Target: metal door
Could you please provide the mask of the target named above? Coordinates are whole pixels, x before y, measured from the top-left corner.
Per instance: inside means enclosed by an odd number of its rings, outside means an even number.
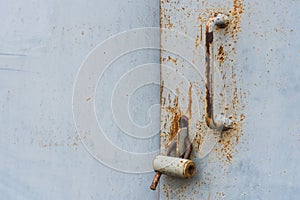
[[[185,0],[163,0],[159,2],[150,0],[88,1],[28,1],[12,0],[1,2],[0,87],[1,96],[0,187],[1,199],[242,199],[298,199],[299,193],[299,104],[299,12],[300,6],[297,0],[252,1],[232,0],[195,1]],[[153,177],[151,162],[159,147],[159,139],[163,154],[170,139],[178,130],[178,119],[182,114],[190,118],[189,128],[190,138],[193,142],[193,159],[197,166],[196,176],[191,179],[179,179],[163,176],[157,192],[148,189]],[[214,98],[215,114],[224,113],[234,121],[234,128],[223,132],[211,130],[205,122],[206,110],[206,66],[205,31],[208,20],[220,13],[228,15],[230,22],[226,29],[214,29]],[[105,138],[116,147],[128,153],[126,158],[106,146]],[[102,68],[99,57],[110,64],[103,74],[96,76]],[[98,138],[99,129],[89,132],[96,120],[105,137]],[[85,66],[92,66],[95,71],[85,71]],[[159,137],[159,115],[161,115],[161,128]],[[88,87],[91,80],[95,81],[93,87]],[[159,85],[159,73],[162,80]],[[81,80],[87,80],[82,85]]]
[[[76,78],[82,64],[98,46],[112,36],[135,28],[150,27],[159,27],[159,2],[150,0],[145,1],[133,0],[108,1],[60,0],[47,1],[37,0],[26,1],[20,0],[1,0],[0,5],[1,24],[0,39],[0,124],[1,139],[0,144],[0,199],[140,199],[146,195],[148,199],[156,199],[158,195],[149,190],[148,184],[152,178],[152,173],[128,173],[95,159],[93,152],[89,153],[82,143],[74,122],[72,105],[73,91]],[[146,63],[159,63],[159,51],[146,51],[141,50],[123,56],[110,65],[105,74],[99,82],[96,93],[95,111],[107,137],[117,146],[133,153],[141,153],[158,150],[159,146],[159,138],[158,134],[149,139],[141,139],[128,136],[116,125],[110,104],[113,89],[117,84],[120,77],[139,65]],[[130,113],[133,121],[141,127],[151,123],[147,111],[153,104],[159,104],[159,85],[149,85],[136,91],[130,104]],[[150,72],[154,78],[159,79],[159,65]],[[152,114],[153,120],[159,121],[159,111]],[[115,50],[123,46],[119,43],[119,47],[112,46],[106,51]],[[108,149],[102,149],[100,153],[107,154]],[[89,102],[93,100],[86,97],[85,102]]]
[[[278,0],[270,1],[217,0],[209,1],[183,1],[161,0],[161,7],[161,64],[161,107],[161,144],[163,153],[178,130],[178,118],[184,114],[190,118],[189,128],[190,138],[193,142],[193,151],[192,158],[197,164],[197,175],[191,179],[179,179],[163,176],[160,185],[160,199],[298,199],[300,195],[299,159],[300,155],[299,148],[299,70],[299,15],[300,1],[285,1]],[[207,67],[208,57],[214,64],[214,93],[213,97],[215,114],[225,113],[233,122],[233,128],[226,131],[220,131],[209,128],[206,119],[208,82],[207,77]],[[227,28],[215,28],[212,37],[206,29],[209,21],[220,13],[225,15],[230,19]],[[214,46],[213,57],[207,56],[208,44]]]

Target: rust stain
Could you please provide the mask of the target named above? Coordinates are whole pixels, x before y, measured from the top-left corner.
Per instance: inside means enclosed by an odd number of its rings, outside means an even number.
[[[169,131],[169,141],[171,141],[176,135],[179,129],[179,119],[182,114],[182,113],[179,107],[178,102],[178,95],[176,95],[173,102],[173,106],[170,106],[166,107],[166,110],[172,115],[171,119],[171,123]]]
[[[243,4],[243,0],[234,0],[233,6],[229,13],[232,17],[232,20],[229,25],[224,34],[231,33],[232,43],[228,42],[227,46],[231,48],[231,53],[227,53],[223,45],[220,45],[218,49],[218,53],[216,57],[219,62],[220,71],[223,75],[223,80],[229,77],[228,84],[229,82],[232,93],[230,96],[232,96],[232,100],[230,104],[225,107],[226,111],[231,114],[231,119],[235,122],[232,130],[223,131],[220,139],[219,144],[215,149],[216,154],[220,161],[223,161],[224,163],[231,164],[234,154],[238,152],[237,146],[240,141],[240,137],[242,137],[243,133],[242,125],[245,118],[245,116],[242,112],[244,107],[242,100],[242,93],[241,89],[237,88],[237,76],[235,66],[235,59],[236,50],[234,47],[237,41],[238,34],[241,30],[240,25],[241,19],[244,9]],[[231,76],[228,76],[228,69],[231,69]]]
[[[166,198],[169,199],[169,188],[168,190],[169,187],[168,186],[164,184],[162,188],[165,194],[166,194]]]
[[[217,150],[217,155],[219,159],[225,163],[231,163],[232,159],[233,150],[233,146],[236,145],[232,143],[234,142],[232,135],[232,131],[227,131],[223,133],[221,139],[217,142],[219,142],[219,147],[215,150]],[[235,135],[235,137],[240,137],[237,135]]]
[[[177,64],[177,58],[173,58],[170,56],[168,56],[167,61],[169,62],[173,62],[176,66]]]
[[[203,37],[202,24],[200,27],[200,40],[202,43]]]
[[[165,20],[164,27],[164,28],[168,29],[172,29],[173,27],[173,22],[172,24],[171,19],[169,15],[165,14],[163,14],[163,18],[161,19]]]
[[[219,141],[219,145],[216,149],[216,153],[220,160],[230,164],[233,158],[233,154],[238,152],[237,146],[240,141],[240,139],[243,135],[243,131],[242,127],[245,116],[242,112],[244,108],[243,102],[241,101],[243,96],[241,89],[237,88],[237,76],[235,66],[235,58],[236,50],[233,46],[237,43],[236,39],[238,36],[238,34],[241,30],[240,24],[242,15],[244,10],[243,4],[244,4],[243,0],[234,0],[233,7],[229,12],[231,14],[233,19],[230,24],[228,29],[224,31],[231,34],[233,44],[229,43],[227,47],[231,47],[231,54],[225,52],[224,48],[220,46],[218,50],[217,58],[220,65],[224,64],[225,60],[229,61],[226,66],[231,65],[231,80],[229,80],[231,84],[230,87],[234,89],[232,89],[232,99],[231,103],[225,108],[232,114],[231,118],[234,122],[234,129],[226,131],[222,133],[222,136]],[[224,72],[223,80],[227,77]],[[225,66],[221,66],[224,68]]]
[[[208,7],[208,2],[202,1],[202,7],[200,0],[199,7],[192,10],[189,6],[183,7],[182,1],[177,1],[161,0],[161,19],[160,24],[161,28],[174,28],[179,31],[188,34],[194,34],[194,49],[198,48],[204,43],[209,44],[213,39],[213,35],[205,32],[205,25],[211,16],[216,16],[219,12],[230,15],[231,23],[220,33],[227,36],[226,41],[219,46],[215,47],[217,51],[216,58],[219,62],[219,68],[224,81],[224,87],[228,85],[229,88],[228,93],[221,94],[222,97],[227,96],[231,98],[225,108],[226,111],[234,122],[234,128],[223,132],[217,144],[212,153],[217,158],[217,162],[222,162],[222,168],[226,171],[227,167],[234,159],[234,155],[238,150],[237,145],[242,142],[241,138],[243,134],[242,125],[245,119],[243,111],[243,93],[241,89],[237,87],[237,82],[240,78],[238,75],[235,62],[236,58],[236,50],[235,46],[238,38],[238,34],[241,30],[241,19],[244,11],[243,0],[234,0],[232,4],[227,7],[225,6],[219,9]],[[163,142],[166,146],[168,140],[172,140],[177,134],[179,127],[178,121],[182,113],[178,104],[178,98],[172,99],[166,92],[164,99],[161,97],[162,108],[168,112],[162,120],[164,121],[163,127],[164,131],[161,133]],[[197,152],[201,151],[201,147],[208,131],[205,121],[200,121],[205,118],[202,116],[197,116],[197,119],[193,118],[192,120],[196,120],[196,132],[193,141],[193,149]],[[163,184],[162,189],[166,195],[167,199],[175,197],[183,199],[184,192],[181,188],[177,188],[170,184]],[[177,64],[177,60],[175,63],[166,55],[164,59],[161,55],[161,62],[169,61]],[[192,103],[192,99],[190,95],[190,91],[193,87],[190,87],[188,100]],[[190,102],[189,102],[186,114],[189,115],[190,109]],[[178,15],[185,18],[177,18],[177,12],[182,12]],[[186,20],[186,16],[190,16],[190,20]],[[201,96],[199,101],[205,101]],[[209,192],[208,199],[212,198]],[[220,192],[221,196],[225,196],[225,194]],[[169,178],[164,182],[169,183]],[[181,6],[175,6],[180,2]],[[205,50],[210,46],[204,46]],[[208,42],[205,41],[205,35]],[[188,187],[189,183],[184,185]],[[193,117],[189,116],[190,120]],[[195,90],[195,84],[193,89]]]
[[[219,141],[219,145],[216,149],[216,153],[219,159],[225,163],[231,163],[231,162],[233,158],[233,154],[238,152],[237,145],[238,145],[240,141],[240,137],[244,136],[243,135],[243,131],[242,126],[245,119],[245,114],[237,114],[240,113],[244,109],[244,105],[240,102],[241,94],[241,88],[239,93],[237,88],[235,88],[233,93],[234,93],[233,99],[232,102],[231,110],[233,110],[233,114],[232,114],[231,118],[234,122],[234,124],[233,129],[229,130],[223,132]]]
[[[167,59],[166,58],[161,56],[160,61],[162,63],[166,61]]]
[[[205,35],[206,35],[205,40],[205,50],[206,52],[205,57],[206,69],[205,74],[207,82],[206,83],[206,106],[205,104],[206,113],[205,120],[208,125],[209,125],[212,123],[213,111],[213,91],[211,85],[211,74],[210,61],[211,63],[210,57],[211,47],[213,40],[213,32],[210,32],[209,30],[209,26],[210,25],[206,24],[206,28]]]
[[[189,119],[193,118],[192,117],[192,85],[190,82],[190,85],[188,95],[188,105],[187,112],[186,112],[188,116]]]
[[[218,49],[217,59],[219,62],[219,64],[220,68],[223,63],[224,63],[226,55],[225,54],[224,49],[222,45],[220,45]]]
[[[231,35],[234,40],[237,36],[238,32],[242,31],[241,30],[240,24],[241,20],[241,17],[244,11],[244,1],[242,0],[234,0],[233,4],[233,8],[232,8],[231,12],[233,19],[231,23],[232,28]]]
[[[205,122],[198,121],[196,124],[196,130],[197,130],[193,140],[194,148],[197,152],[200,152],[201,148],[201,146],[204,140],[205,134],[207,131],[207,127]]]
[[[163,108],[166,102],[166,97],[163,96],[164,85],[164,81],[162,79],[160,86],[160,102],[161,110]],[[164,124],[164,128],[165,128],[167,124],[166,125],[166,121]]]
[[[197,35],[195,41],[195,45],[197,49],[201,44],[202,40],[202,38],[198,35]]]
[[[236,104],[237,106],[239,102],[239,98],[237,88],[234,88],[234,95],[232,101],[233,108],[235,111],[236,108]]]
[[[160,86],[160,96],[161,102],[160,100],[161,104],[162,106],[162,97],[164,96],[162,96],[164,88],[164,82],[162,79]]]

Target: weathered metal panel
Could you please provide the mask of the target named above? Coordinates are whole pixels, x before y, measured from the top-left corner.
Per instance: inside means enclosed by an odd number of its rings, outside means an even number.
[[[208,1],[161,0],[161,145],[163,154],[169,142],[177,134],[179,117],[184,114],[190,118],[189,129],[190,138],[193,142],[193,148],[192,159],[196,162],[197,174],[191,179],[180,179],[163,176],[160,183],[160,199],[298,199],[300,195],[300,182],[299,165],[300,161],[299,140],[300,108],[298,103],[299,99],[299,50],[300,42],[298,38],[299,32],[300,2],[291,0],[287,1],[277,0],[269,1],[218,0]],[[221,133],[208,128],[205,121],[206,90],[205,43],[205,32],[207,20],[219,13],[223,13],[229,16],[231,23],[224,29],[216,29],[214,33],[215,63],[215,77],[214,98],[216,106],[216,114],[224,112],[234,121],[234,128]]]
[[[152,174],[136,174],[120,172],[101,164],[87,152],[77,135],[72,112],[72,95],[76,74],[87,55],[100,43],[115,34],[134,28],[159,26],[159,2],[151,0],[142,1],[138,0],[121,0],[117,1],[103,0],[86,1],[82,0],[66,0],[36,1],[10,0],[0,2],[1,27],[0,38],[0,130],[1,137],[0,146],[0,199],[139,199],[146,196],[147,199],[156,199],[158,195],[149,190],[148,184],[152,179]],[[135,140],[127,136],[117,127],[111,114],[110,97],[114,85],[122,75],[134,67],[148,62],[159,63],[159,52],[155,51],[141,52],[130,54],[126,57],[113,64],[99,84],[97,94],[97,110],[101,115],[101,122],[105,124],[106,133],[115,144],[134,152],[146,152],[159,148],[159,135],[147,140]],[[149,120],[147,110],[152,104],[159,103],[159,86],[154,87],[150,86],[138,91],[133,101],[131,116],[138,124],[145,125]],[[155,77],[159,77],[159,66],[151,72]],[[139,107],[146,108],[141,113]],[[158,112],[155,117],[159,119]]]

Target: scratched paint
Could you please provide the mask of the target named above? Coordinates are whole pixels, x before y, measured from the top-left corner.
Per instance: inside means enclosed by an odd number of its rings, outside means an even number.
[[[188,35],[193,41],[193,45],[183,42],[170,45],[171,36],[165,32],[161,32],[161,48],[173,46],[174,49],[182,49],[187,52],[191,52],[191,60],[186,61],[181,57],[162,50],[161,55],[161,77],[162,81],[161,96],[161,145],[163,153],[176,130],[177,113],[190,116],[190,131],[194,147],[192,155],[197,167],[197,173],[192,180],[183,180],[166,177],[162,178],[160,188],[160,199],[266,199],[298,199],[300,183],[293,175],[297,171],[298,159],[294,160],[300,153],[295,148],[299,143],[295,134],[299,129],[299,118],[288,119],[282,116],[289,116],[288,106],[279,108],[285,113],[277,113],[281,101],[290,102],[299,113],[299,106],[295,104],[295,97],[286,98],[283,93],[277,92],[291,84],[283,80],[289,76],[295,78],[288,69],[292,64],[294,69],[300,64],[297,47],[299,43],[295,32],[299,33],[299,28],[295,28],[295,16],[292,21],[286,21],[291,14],[299,16],[297,9],[300,5],[295,1],[287,1],[277,0],[270,4],[257,1],[249,2],[241,0],[183,1],[161,0],[161,28],[173,30]],[[200,60],[196,52],[201,50],[205,43],[205,26],[209,18],[215,16],[220,12],[229,16],[230,22],[226,28],[215,30],[214,37],[215,61],[215,81],[220,80],[215,84],[214,95],[217,113],[224,112],[234,121],[233,128],[219,133],[214,132],[209,129],[205,121],[205,82],[204,55]],[[175,71],[187,77],[191,86],[189,91],[178,90],[172,93],[164,85],[176,84],[176,79],[168,74],[165,65],[171,66]],[[213,135],[216,141],[209,154],[202,154]],[[199,69],[201,76],[191,75],[191,63]],[[275,131],[268,116],[279,123]],[[288,46],[288,50],[281,48],[274,54],[274,46]],[[186,109],[188,102],[192,102],[191,109]],[[285,153],[289,152],[291,158],[284,158]],[[277,70],[284,74],[285,78],[281,77]],[[291,165],[284,163],[290,159]],[[280,42],[279,35],[285,39]],[[279,99],[272,99],[273,94]],[[292,58],[288,62],[286,56]],[[292,130],[288,126],[297,127]],[[286,139],[280,141],[277,137]],[[277,159],[277,154],[283,157]],[[294,91],[291,86],[290,92]]]

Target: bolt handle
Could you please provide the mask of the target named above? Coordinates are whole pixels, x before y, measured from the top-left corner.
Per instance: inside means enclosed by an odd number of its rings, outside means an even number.
[[[153,181],[150,187],[151,190],[156,190],[156,188],[160,179],[161,175],[161,173],[160,172],[156,172],[155,176],[154,177]]]

